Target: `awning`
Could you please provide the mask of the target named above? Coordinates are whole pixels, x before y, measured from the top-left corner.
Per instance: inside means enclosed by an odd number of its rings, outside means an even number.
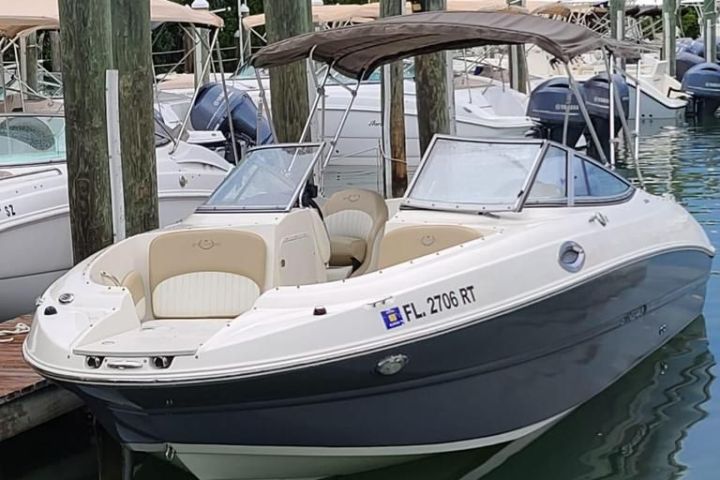
[[[369,23],[305,34],[274,43],[263,48],[252,57],[251,62],[255,67],[274,67],[305,59],[312,53],[313,59],[330,64],[337,70],[353,78],[367,77],[378,67],[384,64],[420,54],[489,45],[535,44],[558,59],[567,62],[574,57],[597,49],[606,49],[620,57],[638,57],[639,45],[608,39],[585,27],[574,24],[541,17],[503,12],[454,12],[443,11],[391,17]]]
[[[55,29],[59,28],[58,0],[0,0],[0,35],[12,38],[13,37],[40,29]],[[219,28],[223,27],[223,20],[211,12],[199,10],[194,10],[187,6],[180,5],[169,0],[150,0],[151,8],[151,21],[157,23],[169,22],[174,23],[184,23]]]
[[[312,17],[314,23],[318,23],[353,22],[357,23],[370,21],[375,18],[369,17],[363,17],[362,12],[363,5],[350,5],[316,5],[312,7]],[[255,28],[265,24],[265,14],[257,14],[248,16],[243,19],[243,25],[247,28]]]

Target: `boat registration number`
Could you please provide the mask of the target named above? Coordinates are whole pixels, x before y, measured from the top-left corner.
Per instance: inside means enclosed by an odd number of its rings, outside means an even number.
[[[404,324],[430,316],[435,315],[471,304],[476,303],[475,287],[472,285],[450,290],[444,292],[429,296],[425,300],[424,304],[418,304],[415,302],[410,302],[380,312],[386,329],[390,329],[398,327]]]
[[[0,210],[0,211],[4,212],[5,216],[7,217],[11,217],[16,215],[16,213],[12,204],[8,204],[3,206]]]

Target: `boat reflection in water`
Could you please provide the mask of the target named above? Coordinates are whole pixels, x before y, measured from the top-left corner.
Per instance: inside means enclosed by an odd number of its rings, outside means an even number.
[[[708,347],[704,317],[699,317],[668,343],[603,392],[551,427],[538,438],[524,441],[525,445],[509,444],[489,450],[482,449],[435,456],[385,469],[337,478],[344,480],[386,480],[404,478],[442,480],[514,480],[528,477],[530,471],[534,480],[574,480],[613,479],[652,480],[676,478],[687,468],[677,459],[689,430],[707,415],[702,406],[710,399],[710,386],[714,377],[710,370],[716,363]]]

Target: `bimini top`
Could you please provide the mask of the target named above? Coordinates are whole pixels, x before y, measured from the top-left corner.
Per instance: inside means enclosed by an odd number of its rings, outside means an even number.
[[[621,42],[606,38],[583,26],[535,16],[504,12],[442,11],[384,18],[375,22],[316,32],[289,38],[264,47],[251,58],[251,64],[257,68],[278,66],[305,59],[312,54],[312,58],[332,65],[335,70],[354,78],[366,78],[379,66],[397,60],[421,54],[487,45],[535,44],[563,62],[589,51],[605,48],[620,57],[636,57],[639,53],[639,45],[627,42]]]

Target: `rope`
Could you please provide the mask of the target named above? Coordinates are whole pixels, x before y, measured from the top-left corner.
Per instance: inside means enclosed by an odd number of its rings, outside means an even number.
[[[15,325],[13,329],[9,330],[0,330],[0,343],[10,343],[14,341],[14,335],[26,334],[30,332],[30,328],[27,324],[20,322]],[[8,336],[10,338],[1,338]]]

